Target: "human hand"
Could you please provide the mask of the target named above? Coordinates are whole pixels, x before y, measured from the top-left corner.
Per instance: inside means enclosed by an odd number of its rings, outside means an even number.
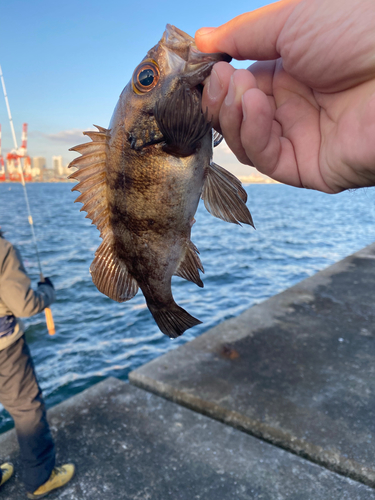
[[[259,60],[247,70],[236,70],[227,63],[221,62],[215,65],[203,92],[202,105],[213,118],[213,128],[222,132],[228,145],[242,163],[253,165],[261,172],[282,183],[333,193],[356,187],[375,185],[375,1],[329,0],[284,0],[252,12],[246,13],[215,29],[203,28],[196,33],[196,42],[199,49],[205,52],[225,52],[237,59]]]
[[[43,277],[44,281],[38,282],[38,286],[43,285],[47,285],[53,288],[54,290],[54,286],[50,278],[46,277]]]

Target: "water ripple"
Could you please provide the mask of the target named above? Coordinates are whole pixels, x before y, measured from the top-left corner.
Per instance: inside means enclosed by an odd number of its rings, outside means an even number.
[[[257,229],[232,225],[214,218],[200,205],[192,232],[192,239],[199,249],[205,270],[203,290],[179,278],[173,278],[173,291],[176,301],[204,322],[172,342],[159,331],[150,314],[140,293],[128,303],[118,304],[99,293],[91,281],[89,266],[100,241],[98,232],[73,203],[77,193],[70,193],[71,184],[31,184],[28,189],[44,274],[53,279],[57,292],[57,301],[52,307],[57,333],[53,338],[47,335],[43,313],[27,320],[27,338],[35,361],[37,372],[48,406],[56,404],[109,376],[127,380],[129,371],[190,340],[208,329],[283,290],[374,241],[374,205],[375,189],[364,189],[333,196],[279,185],[251,185],[246,187],[250,207]],[[20,248],[28,272],[35,285],[38,280],[38,268],[34,253],[21,185],[0,184],[0,224],[6,232],[6,237]],[[0,406],[0,433],[11,426],[10,416]]]

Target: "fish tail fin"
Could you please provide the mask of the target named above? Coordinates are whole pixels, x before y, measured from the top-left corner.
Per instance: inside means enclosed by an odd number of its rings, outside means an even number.
[[[195,318],[174,302],[170,305],[160,308],[148,303],[148,307],[154,318],[160,330],[165,334],[171,338],[176,338],[182,334],[186,330],[203,322]]]

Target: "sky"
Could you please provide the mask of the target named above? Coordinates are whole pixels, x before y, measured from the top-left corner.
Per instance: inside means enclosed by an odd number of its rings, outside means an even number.
[[[121,91],[130,79],[134,69],[143,58],[149,49],[159,41],[167,23],[173,24],[193,36],[196,30],[204,26],[217,26],[242,13],[259,8],[269,2],[255,1],[218,2],[191,0],[184,2],[169,0],[161,2],[145,0],[141,2],[112,0],[65,0],[61,3],[44,0],[14,0],[1,2],[0,11],[0,60],[19,146],[21,141],[22,123],[28,123],[28,155],[46,157],[47,167],[52,168],[52,155],[62,155],[64,164],[69,162],[78,154],[67,151],[71,147],[84,142],[82,131],[92,129],[94,124],[107,127]],[[239,164],[225,144],[217,149],[215,160],[238,175],[250,175],[250,168]],[[0,89],[0,123],[2,127],[2,154],[6,154],[13,146],[4,98]],[[247,67],[249,63],[234,61],[233,66],[240,68]]]

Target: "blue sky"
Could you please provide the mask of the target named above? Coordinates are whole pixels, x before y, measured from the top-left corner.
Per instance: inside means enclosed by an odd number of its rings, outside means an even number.
[[[182,2],[171,0],[160,2],[145,0],[141,2],[111,0],[71,1],[55,2],[43,0],[14,0],[1,2],[0,11],[0,59],[18,140],[20,143],[22,123],[27,122],[29,126],[28,152],[32,156],[45,156],[50,167],[52,154],[62,155],[66,163],[76,156],[67,150],[82,141],[81,132],[95,124],[107,127],[120,92],[129,80],[135,67],[148,51],[160,38],[167,23],[173,24],[192,35],[202,26],[217,26],[240,14],[269,3],[260,1],[212,2],[193,0]],[[0,119],[3,135],[3,154],[13,147],[4,99],[0,94]],[[223,147],[223,160],[233,164],[234,160]],[[237,67],[245,67],[244,63],[233,63]]]

